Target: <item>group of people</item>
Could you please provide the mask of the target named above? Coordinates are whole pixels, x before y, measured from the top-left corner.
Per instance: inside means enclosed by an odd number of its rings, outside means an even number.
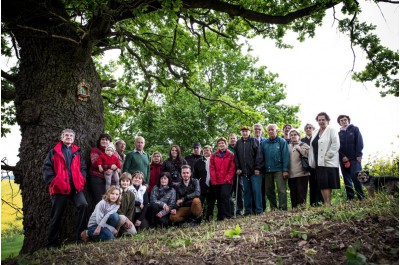
[[[86,166],[79,147],[74,144],[75,134],[72,129],[65,129],[61,135],[61,140],[48,154],[44,163],[43,174],[50,191],[52,206],[47,247],[57,247],[62,216],[68,200],[72,200],[78,210],[76,232],[77,241],[100,240],[109,240],[118,235],[134,235],[138,230],[162,226],[179,225],[187,221],[191,225],[197,225],[204,219],[209,221],[213,218],[215,203],[217,207],[217,220],[223,220],[239,215],[262,214],[267,208],[266,202],[269,201],[270,210],[287,210],[287,184],[290,191],[291,206],[294,208],[306,203],[308,191],[311,205],[331,205],[331,189],[340,189],[339,169],[340,165],[346,188],[347,197],[350,201],[356,194],[360,199],[364,197],[362,187],[355,175],[361,168],[363,140],[359,129],[350,123],[350,116],[341,114],[337,119],[341,127],[339,132],[329,125],[330,117],[323,111],[315,117],[320,128],[316,129],[309,123],[304,128],[306,136],[302,139],[300,131],[287,124],[283,127],[283,136],[278,136],[278,127],[275,123],[266,126],[268,137],[263,137],[263,125],[253,124],[253,137],[249,126],[241,126],[239,138],[232,132],[227,139],[223,137],[217,139],[215,153],[210,145],[202,146],[198,141],[193,144],[193,153],[183,158],[179,145],[171,145],[168,158],[163,161],[161,153],[157,151],[150,156],[144,151],[145,139],[141,136],[135,137],[135,149],[125,155],[126,143],[122,140],[117,140],[114,147],[110,134],[100,134],[97,145],[90,150],[91,165],[86,179]],[[87,180],[88,190],[95,206],[87,223],[88,205],[83,191]],[[311,168],[304,168],[303,160],[307,160]]]

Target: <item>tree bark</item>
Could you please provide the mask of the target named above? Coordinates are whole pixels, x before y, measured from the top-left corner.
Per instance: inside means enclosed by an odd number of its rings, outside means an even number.
[[[67,26],[59,25],[52,25],[51,22],[34,13],[29,7],[17,9],[22,12],[18,17],[26,17],[25,26],[31,22],[33,28],[18,27],[17,23],[7,24],[17,40],[20,51],[20,58],[19,72],[15,81],[16,95],[15,103],[17,121],[21,128],[22,138],[19,153],[20,160],[17,164],[16,181],[20,186],[22,192],[23,208],[24,241],[21,253],[31,253],[44,246],[47,242],[48,223],[51,209],[51,203],[48,188],[42,178],[42,168],[45,157],[60,139],[61,131],[66,128],[72,128],[76,133],[75,143],[79,145],[87,162],[87,167],[90,166],[88,156],[90,148],[95,145],[98,135],[104,131],[103,106],[101,95],[101,83],[91,56],[92,47],[88,44],[76,44],[67,39],[57,39],[32,29],[45,29],[54,34],[58,32],[64,36],[70,35],[74,39],[74,32],[69,32]],[[64,215],[61,236],[61,240],[73,240],[75,225],[75,211],[71,200]],[[77,86],[84,80],[90,87],[90,98],[86,102],[78,99],[77,92]]]

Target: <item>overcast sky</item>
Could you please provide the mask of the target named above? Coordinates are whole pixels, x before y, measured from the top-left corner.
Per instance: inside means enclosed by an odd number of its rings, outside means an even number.
[[[374,158],[386,156],[393,151],[399,153],[399,99],[391,96],[381,98],[378,90],[370,83],[364,86],[351,80],[349,72],[353,65],[352,54],[348,37],[339,33],[333,20],[332,11],[325,18],[323,27],[317,29],[315,38],[299,43],[290,36],[286,39],[294,45],[293,49],[278,50],[272,41],[259,39],[252,41],[254,49],[253,55],[260,57],[260,64],[266,65],[271,72],[279,74],[279,81],[286,84],[287,98],[284,103],[292,105],[300,105],[300,113],[299,117],[302,122],[302,127],[309,122],[317,126],[315,115],[324,110],[331,118],[331,125],[339,129],[336,119],[338,115],[343,114],[349,115],[353,124],[359,127],[364,138],[364,163],[370,155]],[[378,25],[378,31],[384,45],[396,50],[399,46],[399,22],[398,5],[381,4],[381,9],[385,19],[376,5],[372,1],[363,5],[363,16]],[[10,164],[14,165],[18,160],[17,155],[21,136],[16,126],[6,139],[1,138],[1,157],[7,157]],[[361,68],[365,62],[363,53],[357,50],[356,70]]]

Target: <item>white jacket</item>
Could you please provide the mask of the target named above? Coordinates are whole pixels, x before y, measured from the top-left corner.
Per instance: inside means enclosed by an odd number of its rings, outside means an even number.
[[[333,127],[327,126],[323,133],[318,141],[318,166],[327,167],[339,167],[339,156],[340,142],[339,137],[337,132]],[[316,129],[312,135],[309,153],[308,155],[309,163],[312,168],[316,168],[316,162],[314,158],[314,153],[312,143],[318,134],[320,129]]]

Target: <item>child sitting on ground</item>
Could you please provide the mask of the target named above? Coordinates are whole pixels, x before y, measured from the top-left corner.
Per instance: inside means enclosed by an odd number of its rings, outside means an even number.
[[[119,174],[118,174],[121,168],[121,165],[119,160],[115,154],[115,149],[113,144],[109,144],[105,149],[105,153],[101,154],[99,158],[98,159],[98,164],[99,170],[100,172],[104,172],[104,176],[106,181],[106,189],[107,191],[110,187],[113,179],[117,187],[118,185],[119,187]],[[111,169],[114,164],[117,168],[115,170]]]

